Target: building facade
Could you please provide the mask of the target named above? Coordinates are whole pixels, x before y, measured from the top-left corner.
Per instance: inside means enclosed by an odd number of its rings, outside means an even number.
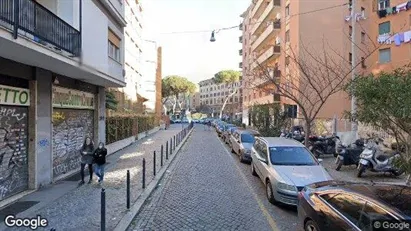
[[[0,204],[7,204],[30,190],[34,190],[68,176],[79,170],[80,164],[79,151],[86,137],[90,137],[96,143],[105,141],[105,88],[110,87],[124,87],[124,28],[126,24],[124,17],[124,2],[116,0],[98,0],[81,1],[50,0],[26,1],[1,0],[0,5],[0,161]],[[19,4],[15,8],[12,4]]]
[[[299,60],[304,59],[304,63],[309,63],[314,60],[307,55],[308,50],[321,52],[325,49],[329,49],[330,59],[343,60],[341,66],[348,71],[351,69],[351,63],[355,55],[355,63],[362,62],[355,69],[355,74],[363,74],[368,72],[367,64],[375,61],[375,54],[367,58],[370,51],[370,46],[378,36],[372,34],[370,27],[374,26],[375,19],[367,18],[372,9],[372,5],[378,1],[358,1],[354,7],[355,16],[351,17],[350,1],[345,0],[329,1],[305,1],[277,0],[255,0],[241,16],[243,20],[241,28],[244,34],[239,38],[244,47],[239,51],[243,58],[242,69],[245,88],[244,100],[243,122],[249,125],[249,108],[254,104],[261,104],[278,102],[285,108],[291,108],[297,111],[296,116],[301,117],[301,113],[296,104],[287,98],[281,97],[277,94],[270,94],[256,89],[262,89],[254,86],[265,87],[270,87],[270,83],[267,83],[254,72],[260,65],[265,66],[273,79],[287,85],[300,86],[298,77],[303,75],[301,68],[293,66],[290,57]],[[327,119],[335,117],[342,118],[345,111],[351,109],[351,101],[347,94],[341,91],[331,96],[316,117]],[[356,19],[355,38],[352,37],[353,31],[351,24],[352,18]],[[352,40],[356,48],[352,49]]]
[[[157,49],[157,60],[156,79],[156,99],[155,110],[156,116],[158,119],[162,118],[163,107],[162,104],[162,49],[163,48],[159,47]]]
[[[242,102],[243,90],[242,81],[231,83],[216,84],[212,79],[207,79],[199,82],[200,97],[200,106],[207,114],[211,114],[214,116],[218,116],[224,103],[225,99],[235,90],[237,90],[235,94],[228,98],[228,100],[223,112],[223,116],[229,117],[233,119],[240,119],[241,117],[243,101]]]
[[[154,113],[156,104],[156,81],[157,71],[158,47],[156,41],[146,40],[144,41],[145,47],[144,62],[144,75],[142,81],[141,95],[149,100],[145,102],[147,112]]]

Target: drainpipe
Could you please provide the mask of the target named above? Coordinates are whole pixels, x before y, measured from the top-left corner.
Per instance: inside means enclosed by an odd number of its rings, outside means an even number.
[[[79,30],[80,34],[79,43],[79,48],[80,64],[84,63],[83,62],[82,51],[82,0],[79,0]]]
[[[13,37],[15,39],[17,39],[18,35],[19,21],[19,0],[14,0],[14,20]]]

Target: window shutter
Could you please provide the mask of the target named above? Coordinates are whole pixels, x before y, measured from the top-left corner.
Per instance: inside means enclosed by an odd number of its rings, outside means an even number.
[[[120,48],[121,39],[116,35],[109,29],[108,32],[108,40],[114,45],[118,48]]]
[[[378,11],[378,8],[379,0],[373,0],[372,5],[372,11],[374,12]]]

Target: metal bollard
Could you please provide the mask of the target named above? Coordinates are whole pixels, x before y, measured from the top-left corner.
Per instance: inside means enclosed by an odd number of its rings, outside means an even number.
[[[175,140],[173,142],[174,146],[174,151],[176,147],[176,136],[174,135],[173,139]]]
[[[164,150],[163,149],[163,145],[161,145],[161,166],[163,166],[163,156]]]
[[[166,158],[168,161],[168,140],[166,143]]]
[[[144,157],[143,159],[143,164],[142,162],[143,167],[142,174],[142,187],[144,190],[145,186],[145,182],[146,168],[146,162]]]
[[[156,151],[154,151],[153,154],[153,174],[155,177],[156,173]]]
[[[170,138],[170,156],[173,152],[173,147],[172,142],[172,138]]]
[[[130,209],[130,172],[131,171],[127,170],[127,180],[126,185],[127,193],[126,197],[127,209]]]
[[[101,231],[105,231],[106,229],[106,201],[105,190],[106,189],[102,188],[101,193],[101,222],[100,227],[101,225]]]

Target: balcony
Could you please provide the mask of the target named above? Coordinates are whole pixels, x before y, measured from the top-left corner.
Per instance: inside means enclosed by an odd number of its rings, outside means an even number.
[[[261,54],[253,64],[253,69],[257,67],[258,67],[259,64],[263,66],[269,61],[269,60],[277,58],[281,55],[281,47],[278,45],[276,45],[271,47]]]
[[[281,30],[281,22],[279,21],[277,22],[272,22],[267,26],[262,34],[254,40],[254,42],[252,45],[252,50],[258,52],[262,45],[267,44],[265,43],[270,42],[275,39],[275,35]]]
[[[242,31],[243,29],[243,24],[242,22],[239,26],[239,30]]]
[[[242,56],[243,54],[243,50],[241,48],[239,51],[239,55]]]
[[[243,66],[241,61],[239,64],[239,68],[242,69],[242,65]]]
[[[252,31],[252,35],[259,34],[264,30],[264,24],[263,22],[276,20],[277,14],[278,13],[279,13],[281,9],[280,7],[281,5],[281,1],[279,0],[270,0],[269,3],[262,14],[260,16],[257,21],[262,23],[256,23],[253,27],[251,33]]]
[[[243,36],[240,36],[239,39],[239,43],[242,43],[243,41]]]
[[[12,26],[14,39],[17,39],[19,29],[33,36],[33,40],[44,45],[48,43],[56,47],[57,50],[63,50],[75,56],[79,56],[81,45],[80,40],[81,36],[80,32],[47,9],[38,3],[32,0],[1,0],[0,7],[0,20]]]

